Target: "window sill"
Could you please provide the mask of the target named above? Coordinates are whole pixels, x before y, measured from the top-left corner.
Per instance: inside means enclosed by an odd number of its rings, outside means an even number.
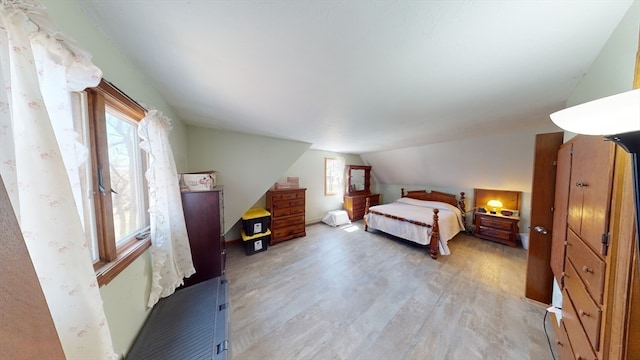
[[[151,246],[151,240],[149,236],[141,240],[133,240],[124,246],[123,246],[116,259],[110,262],[99,262],[95,264],[96,275],[99,287],[101,287],[107,284],[112,280]]]

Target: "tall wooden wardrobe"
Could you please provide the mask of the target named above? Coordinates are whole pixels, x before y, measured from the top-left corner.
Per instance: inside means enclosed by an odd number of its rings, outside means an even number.
[[[638,347],[640,328],[638,321],[637,264],[635,242],[633,193],[630,160],[629,154],[599,136],[585,136],[579,135],[563,145],[559,151],[551,264],[554,275],[562,290],[562,319],[556,332],[561,359],[628,359],[639,358]]]
[[[223,232],[223,192],[221,186],[209,191],[182,192],[182,203],[193,261],[196,273],[190,277],[185,279],[185,286],[189,286],[224,274],[226,254]]]

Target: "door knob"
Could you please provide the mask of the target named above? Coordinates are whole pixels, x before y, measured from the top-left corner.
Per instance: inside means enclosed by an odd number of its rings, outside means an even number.
[[[547,228],[546,230],[543,226],[535,226],[534,229],[537,232],[544,235],[548,234]]]

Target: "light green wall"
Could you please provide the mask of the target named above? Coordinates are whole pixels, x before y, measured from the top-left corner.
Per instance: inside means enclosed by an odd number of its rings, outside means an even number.
[[[225,234],[241,217],[277,180],[285,171],[293,163],[309,148],[310,144],[296,141],[285,140],[268,137],[216,130],[193,126],[187,126],[188,141],[189,171],[216,170],[217,184],[224,186],[224,204]]]
[[[150,252],[146,251],[113,280],[108,284],[100,288],[100,292],[108,320],[114,346],[117,354],[122,357],[130,348],[148,315],[149,311],[146,306],[150,291],[151,267]]]

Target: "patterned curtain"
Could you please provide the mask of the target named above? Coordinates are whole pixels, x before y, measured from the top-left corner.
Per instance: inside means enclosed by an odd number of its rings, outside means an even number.
[[[152,307],[161,297],[166,297],[172,294],[178,286],[183,285],[183,279],[195,273],[186,228],[182,206],[177,172],[168,136],[171,129],[170,120],[156,110],[150,110],[138,126],[138,133],[142,141],[140,147],[149,154],[149,167],[146,174],[149,186],[149,206],[152,244],[151,250],[152,266],[152,283],[148,306]]]
[[[70,359],[112,359],[115,355],[93,267],[85,240],[82,224],[74,198],[73,186],[77,186],[76,181],[72,182],[66,168],[76,166],[83,153],[82,147],[77,144],[72,122],[71,92],[98,85],[102,72],[91,63],[89,56],[72,41],[64,37],[50,18],[42,5],[32,0],[0,0],[0,50],[2,91],[0,91],[0,172],[6,183],[7,190],[48,305],[66,357]]]

